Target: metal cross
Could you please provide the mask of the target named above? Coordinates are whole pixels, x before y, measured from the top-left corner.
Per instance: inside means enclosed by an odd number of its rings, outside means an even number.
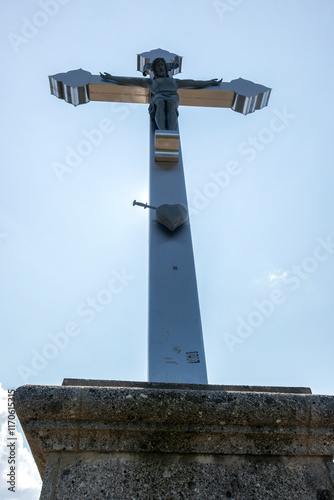
[[[161,49],[157,49],[137,55],[137,69],[143,74],[142,78],[112,76],[108,73],[94,75],[81,69],[50,76],[49,81],[52,94],[76,106],[91,101],[141,103],[150,104],[150,185],[149,204],[133,201],[134,205],[150,208],[149,239],[149,267],[148,378],[151,382],[196,383],[207,384],[207,374],[199,304],[182,158],[177,119],[179,105],[232,108],[236,112],[248,114],[267,105],[271,89],[240,78],[227,83],[216,80],[201,81],[174,79],[173,75],[181,71],[182,57]]]

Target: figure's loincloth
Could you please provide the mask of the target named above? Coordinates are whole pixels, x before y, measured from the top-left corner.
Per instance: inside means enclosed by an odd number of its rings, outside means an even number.
[[[178,91],[170,90],[172,91],[164,90],[166,91],[162,91],[155,93],[151,92],[150,97],[150,104],[148,110],[150,115],[153,120],[155,115],[156,109],[156,102],[160,99],[162,99],[167,102],[173,102],[175,105],[175,109],[178,117],[179,114],[177,109],[179,105],[179,96],[177,92]]]

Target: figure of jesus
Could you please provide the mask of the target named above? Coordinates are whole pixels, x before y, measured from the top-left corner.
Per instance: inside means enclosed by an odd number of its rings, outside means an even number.
[[[150,89],[150,101],[149,112],[152,119],[154,119],[159,130],[176,130],[178,113],[179,97],[177,90],[180,88],[203,88],[215,85],[219,85],[222,80],[214,79],[205,81],[186,79],[182,80],[169,77],[167,64],[164,58],[155,58],[152,64],[152,70],[154,75],[153,79],[149,78],[127,77],[112,76],[108,73],[100,73],[103,80],[108,80],[123,85],[128,85],[144,87]]]

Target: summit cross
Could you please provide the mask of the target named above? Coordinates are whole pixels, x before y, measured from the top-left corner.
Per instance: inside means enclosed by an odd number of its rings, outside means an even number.
[[[76,106],[91,101],[140,103],[149,104],[150,124],[150,177],[149,204],[136,201],[132,203],[150,209],[149,232],[149,298],[148,341],[148,381],[153,382],[204,384],[208,383],[199,303],[182,157],[178,125],[178,105],[230,108],[245,115],[268,105],[271,89],[240,78],[227,83],[217,79],[203,81],[174,79],[173,75],[181,72],[182,57],[161,49],[157,49],[137,55],[137,68],[144,76],[139,78],[115,76],[108,73],[94,75],[81,69],[49,76],[51,94]]]

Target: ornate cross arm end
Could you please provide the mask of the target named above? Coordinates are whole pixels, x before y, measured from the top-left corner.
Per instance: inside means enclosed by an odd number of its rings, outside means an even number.
[[[88,87],[92,76],[90,72],[80,69],[76,70],[73,70],[66,73],[61,73],[49,76],[49,79],[51,94],[56,96],[58,98],[63,99],[67,102],[76,106],[80,104],[84,104],[90,102]]]
[[[170,71],[173,75],[177,74],[181,72],[182,64],[182,56],[170,52],[163,49],[158,48],[150,51],[137,54],[137,70],[141,72],[143,76],[147,76],[152,70],[152,62],[157,58],[164,58],[166,62],[168,71]]]
[[[235,93],[235,94],[231,109],[242,114],[246,115],[262,108],[268,105],[268,103],[272,89],[259,84],[256,84],[250,81],[240,78],[235,80],[232,80],[230,84]]]

